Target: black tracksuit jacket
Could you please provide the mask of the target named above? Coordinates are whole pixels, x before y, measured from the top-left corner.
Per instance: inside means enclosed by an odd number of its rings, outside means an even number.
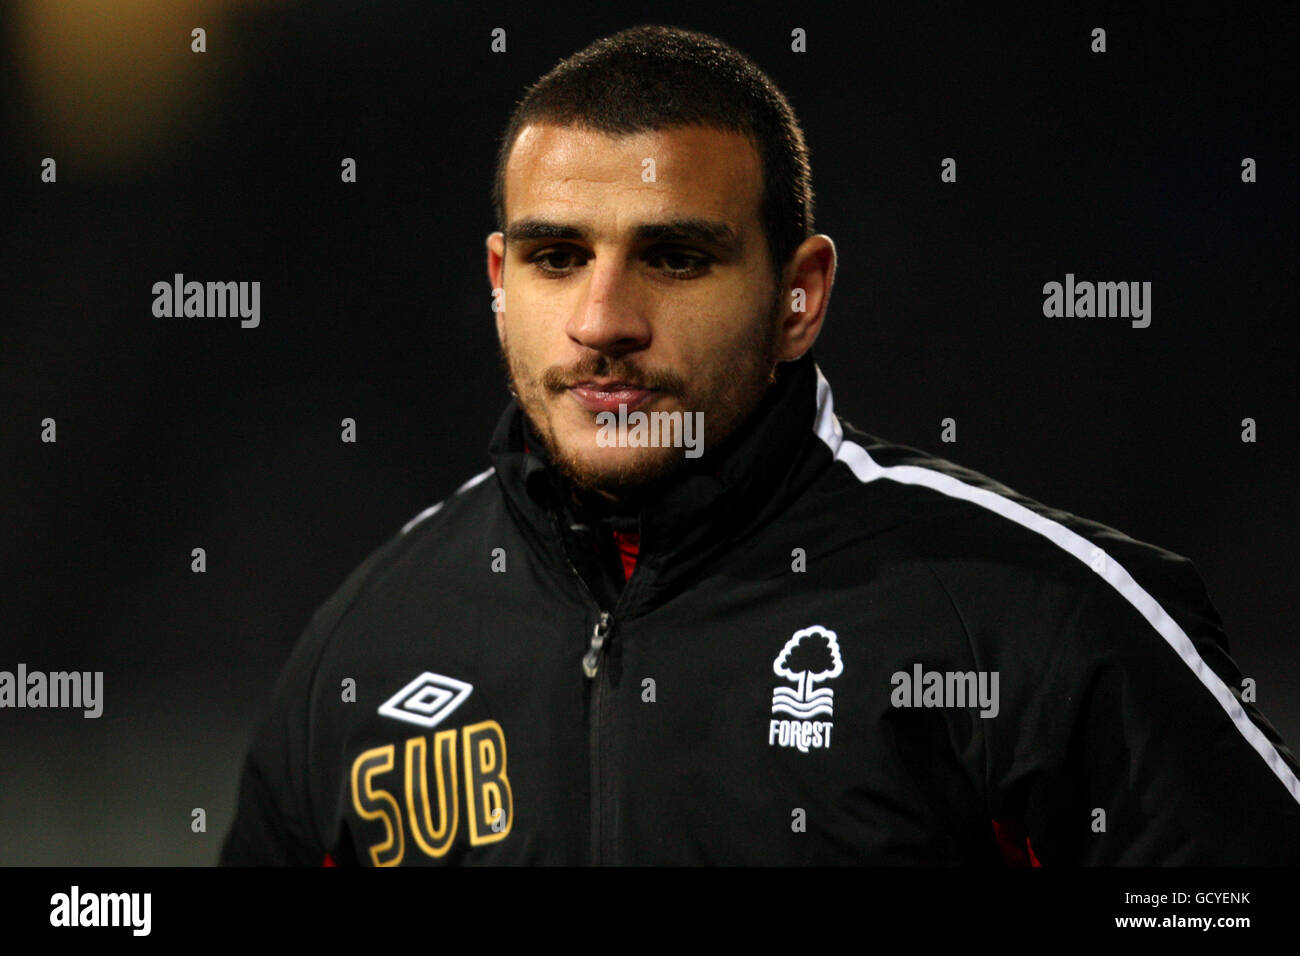
[[[589,514],[566,497],[514,401],[502,416],[490,445],[492,466],[375,551],[316,613],[287,663],[243,769],[236,818],[221,851],[222,864],[964,864],[968,865],[1293,864],[1300,862],[1300,767],[1252,701],[1201,579],[1187,559],[1027,498],[972,470],[862,433],[834,415],[830,388],[810,355],[787,365],[747,425],[689,467],[638,516],[640,555],[624,585],[607,541],[624,516]]]

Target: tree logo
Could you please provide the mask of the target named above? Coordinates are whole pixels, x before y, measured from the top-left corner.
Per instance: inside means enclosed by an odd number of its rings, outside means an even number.
[[[773,669],[775,674],[797,684],[796,688],[781,686],[774,689],[772,699],[772,714],[785,713],[802,721],[820,715],[833,716],[834,691],[828,687],[814,689],[814,683],[838,677],[844,669],[835,632],[820,626],[815,625],[795,632],[775,659]]]

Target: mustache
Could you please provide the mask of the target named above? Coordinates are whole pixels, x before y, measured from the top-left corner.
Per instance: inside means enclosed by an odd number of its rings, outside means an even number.
[[[597,354],[569,368],[549,367],[538,378],[543,387],[551,392],[561,392],[580,382],[598,378],[612,380],[635,387],[654,390],[668,394],[682,394],[685,390],[685,383],[679,375],[666,370],[642,369],[630,362]]]

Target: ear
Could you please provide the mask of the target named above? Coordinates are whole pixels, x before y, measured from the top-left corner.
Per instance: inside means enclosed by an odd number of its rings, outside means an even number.
[[[827,310],[836,267],[837,257],[833,241],[823,233],[808,238],[797,249],[786,267],[783,288],[784,299],[777,344],[777,357],[779,361],[792,361],[799,358],[810,349],[821,331]],[[796,290],[802,290],[802,295],[796,295]]]
[[[500,231],[489,234],[486,241],[488,275],[494,295],[496,289],[504,289],[504,236]],[[504,340],[504,320],[505,314],[504,309],[494,313],[496,322],[499,339]]]

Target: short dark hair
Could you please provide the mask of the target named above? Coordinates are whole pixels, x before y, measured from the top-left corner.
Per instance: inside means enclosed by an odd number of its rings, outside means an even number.
[[[528,89],[515,108],[500,141],[494,183],[494,208],[499,230],[505,229],[505,169],[516,138],[526,124],[537,122],[579,126],[615,136],[692,124],[747,134],[761,160],[763,180],[759,213],[777,281],[796,248],[813,233],[813,195],[808,152],[801,127],[785,96],[753,61],[725,43],[705,34],[662,25],[642,25],[605,37],[559,63]]]

